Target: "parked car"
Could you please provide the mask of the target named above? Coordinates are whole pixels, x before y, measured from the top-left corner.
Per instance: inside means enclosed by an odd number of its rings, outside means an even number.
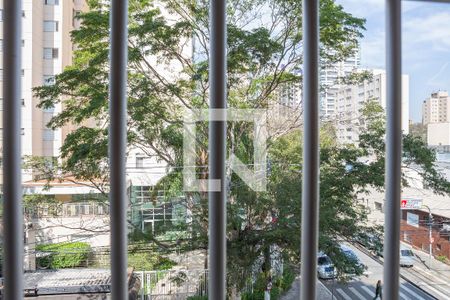
[[[381,235],[373,232],[361,232],[355,236],[353,240],[373,253],[377,255],[379,255],[383,248],[383,239]]]
[[[406,246],[402,245],[400,247],[400,266],[411,267],[414,265],[415,259],[414,253],[413,253],[411,249]]]
[[[341,244],[340,247],[342,252],[348,261],[349,262],[353,264],[353,267],[349,266],[343,271],[347,274],[362,274],[362,273],[365,269],[365,267],[360,260],[353,250],[349,247],[347,245]]]
[[[325,254],[323,252],[319,252],[318,257],[317,271],[319,279],[332,279],[336,277],[336,271],[331,259]]]
[[[400,266],[411,267],[413,266],[416,260],[414,254],[410,248],[410,247],[402,245],[400,245],[400,251],[399,256],[400,262]],[[376,252],[378,256],[383,257],[383,247],[381,246]]]

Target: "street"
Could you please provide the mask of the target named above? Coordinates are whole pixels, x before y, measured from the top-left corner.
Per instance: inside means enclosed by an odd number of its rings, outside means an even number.
[[[368,268],[364,275],[345,284],[341,284],[333,280],[320,280],[332,293],[336,299],[352,300],[355,299],[373,299],[375,295],[375,288],[377,281],[383,279],[383,268],[382,264],[378,262],[352,245],[348,244],[359,258],[363,264],[365,264]],[[432,297],[408,282],[402,278],[400,280],[400,299],[408,300],[441,299],[445,300],[449,298],[450,294],[444,295],[436,295],[436,298]],[[406,270],[402,268],[402,273]],[[418,282],[413,281],[417,284]]]

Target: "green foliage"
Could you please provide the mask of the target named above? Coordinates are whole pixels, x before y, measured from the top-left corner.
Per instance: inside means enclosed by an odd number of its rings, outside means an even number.
[[[410,124],[409,129],[410,134],[413,136],[419,137],[421,139],[425,142],[427,142],[427,126],[423,125],[420,121],[419,123],[416,123]]]
[[[441,262],[443,263],[447,263],[448,259],[447,256],[443,255],[438,255],[436,259]]]
[[[177,264],[173,261],[165,257],[159,257],[159,258],[154,267],[156,271],[157,270],[166,270],[170,269]]]
[[[185,299],[189,300],[208,300],[208,296],[190,296]]]
[[[60,202],[55,200],[54,195],[31,194],[29,195],[23,195],[23,208],[26,215],[30,217],[33,216],[43,209],[47,209],[47,213],[51,215],[56,215],[60,212],[62,205]]]
[[[138,271],[164,270],[170,269],[177,264],[169,259],[160,255],[154,251],[150,250],[144,251],[140,251],[130,252],[128,255],[128,263],[129,267],[134,267]]]
[[[282,276],[278,277],[273,281],[272,288],[270,292],[271,299],[278,299],[285,292],[289,290],[291,286],[295,279],[295,274],[290,267],[286,267],[283,272]],[[264,274],[260,274],[257,278],[253,286],[253,292],[246,292],[241,295],[241,300],[264,300],[264,293],[266,289],[267,285],[267,278]]]
[[[295,274],[293,270],[289,267],[285,267],[283,271],[283,275],[279,280],[279,286],[282,291],[287,291],[291,286],[295,279]]]
[[[51,269],[71,268],[76,267],[86,266],[87,259],[91,252],[91,248],[89,244],[84,242],[64,242],[60,243],[39,245],[36,246],[36,251],[44,253],[48,253],[48,255],[41,257],[37,258],[37,265],[43,267],[47,267]]]
[[[173,196],[182,192],[183,138],[183,110],[194,108],[208,108],[209,60],[208,2],[191,0],[169,1],[130,0],[129,10],[128,109],[128,144],[168,164],[172,172],[158,183]],[[293,127],[282,128],[284,135],[276,134],[269,137],[269,157],[271,164],[267,192],[253,192],[238,176],[227,169],[228,194],[227,209],[227,267],[231,275],[227,281],[230,287],[242,290],[254,264],[264,256],[263,268],[270,265],[270,256],[265,255],[275,244],[287,261],[298,264],[300,259],[300,235],[291,232],[301,232],[301,189],[302,163],[301,132]],[[107,183],[108,87],[109,8],[107,1],[90,0],[90,11],[78,15],[82,27],[72,33],[73,42],[78,45],[73,64],[56,77],[55,85],[36,87],[33,92],[40,98],[40,107],[47,108],[62,103],[63,111],[52,118],[48,125],[52,128],[59,128],[70,123],[79,127],[66,138],[62,150],[62,172],[78,178],[103,180]],[[231,0],[227,2],[228,19],[227,84],[228,105],[232,108],[266,108],[277,99],[276,91],[284,85],[301,80],[298,70],[302,67],[302,34],[301,1],[281,0]],[[339,259],[338,239],[349,239],[362,230],[366,220],[366,212],[355,200],[370,187],[382,189],[384,185],[384,152],[385,119],[383,109],[372,100],[363,110],[359,122],[367,129],[360,137],[360,145],[338,145],[332,124],[324,124],[321,131],[320,168],[320,227],[319,248]],[[354,52],[364,29],[364,20],[351,15],[333,0],[322,0],[320,4],[320,31],[322,66],[345,59]],[[155,243],[162,249],[207,248],[208,206],[206,193],[185,193],[186,205],[192,213],[192,220],[189,224],[189,242],[161,242],[150,233],[132,234],[138,239]],[[448,193],[450,186],[434,169],[434,155],[419,140],[409,136],[404,136],[405,164],[420,166],[427,185],[442,193]],[[227,129],[227,151],[237,156],[245,164],[253,163],[253,126],[245,122],[232,122]],[[208,161],[207,123],[197,125],[196,164],[204,167]],[[140,268],[153,268],[157,263],[155,256],[135,252],[129,261]],[[356,266],[343,258],[336,268],[345,271]],[[346,79],[353,83],[368,79],[367,74],[356,74]],[[200,167],[196,169],[199,179],[207,179],[207,169]],[[192,60],[191,41],[194,36],[196,47],[196,59]],[[57,170],[45,168],[43,174],[50,179]],[[261,11],[267,11],[267,16],[261,17]],[[366,157],[374,158],[366,163]]]

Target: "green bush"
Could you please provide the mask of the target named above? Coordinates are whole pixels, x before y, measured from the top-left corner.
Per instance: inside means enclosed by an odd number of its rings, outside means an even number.
[[[275,300],[279,299],[280,295],[290,289],[291,286],[295,279],[295,274],[290,267],[285,267],[282,276],[275,279],[272,286],[271,293],[270,291],[271,300]],[[267,278],[261,273],[257,278],[253,286],[253,293],[246,292],[241,295],[241,300],[264,300],[264,292],[267,286]]]
[[[208,300],[208,297],[206,296],[191,296],[189,297],[185,298],[188,300]]]
[[[444,255],[439,255],[438,257],[437,255],[437,260],[441,262],[446,263],[447,259],[448,258]]]
[[[283,273],[282,278],[281,276],[279,286],[281,290],[281,291],[285,291],[289,289],[294,281],[295,279],[295,274],[290,267],[285,267]]]
[[[71,268],[76,267],[85,266],[89,255],[91,252],[91,248],[89,244],[84,242],[64,242],[61,243],[37,245],[36,250],[37,251],[48,253],[48,255],[36,259],[38,266],[53,269]]]
[[[154,269],[157,270],[168,270],[172,268],[172,267],[176,265],[176,262],[173,261],[168,258],[160,256],[154,266]]]
[[[153,252],[147,251],[148,252],[140,251],[136,252],[132,252],[128,254],[128,267],[134,267],[136,271],[165,270],[170,269],[177,264],[169,259],[161,256]]]

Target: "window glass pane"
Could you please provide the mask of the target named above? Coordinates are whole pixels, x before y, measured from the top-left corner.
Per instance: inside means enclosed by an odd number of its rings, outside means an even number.
[[[44,0],[45,5],[59,5],[59,0]]]
[[[44,48],[43,55],[45,60],[46,59],[54,59],[58,58],[58,48]]]
[[[58,21],[44,21],[44,32],[57,32],[58,30]]]

